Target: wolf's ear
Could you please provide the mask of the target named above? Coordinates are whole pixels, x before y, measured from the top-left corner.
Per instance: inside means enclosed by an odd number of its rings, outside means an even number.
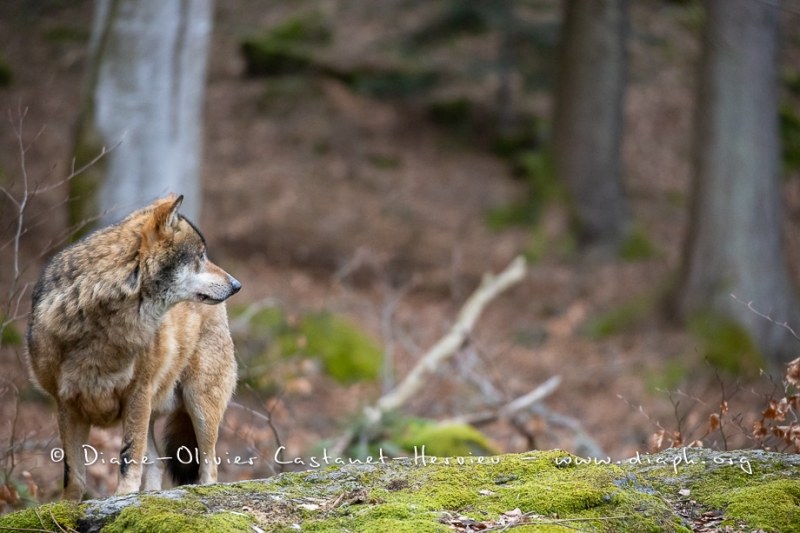
[[[177,198],[174,194],[156,202],[149,220],[146,221],[142,229],[143,246],[146,246],[157,241],[164,233],[169,228],[177,226],[179,219],[178,210],[183,200],[183,195],[177,196]]]
[[[156,229],[160,231],[168,227],[173,227],[177,225],[178,219],[178,210],[183,201],[184,197],[183,195],[177,196],[177,199],[174,194],[168,197],[155,208],[153,216]]]

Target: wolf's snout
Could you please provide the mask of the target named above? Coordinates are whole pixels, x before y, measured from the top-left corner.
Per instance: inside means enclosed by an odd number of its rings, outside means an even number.
[[[231,295],[236,294],[241,288],[241,283],[236,279],[229,275],[229,279],[231,287]]]

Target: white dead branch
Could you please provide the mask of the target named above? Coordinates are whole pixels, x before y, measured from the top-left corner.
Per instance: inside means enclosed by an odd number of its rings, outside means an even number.
[[[364,408],[364,417],[367,427],[375,427],[380,423],[386,413],[398,409],[419,393],[423,388],[429,377],[459,350],[464,345],[486,305],[507,289],[522,280],[526,273],[526,263],[524,257],[518,256],[498,275],[485,274],[480,285],[462,306],[455,322],[446,335],[424,354],[404,379],[391,391],[385,394],[373,405]],[[351,429],[338,439],[333,448],[335,453],[342,454],[356,436],[356,429]]]
[[[526,264],[524,258],[520,256],[511,262],[507,268],[497,276],[486,274],[477,290],[470,296],[461,309],[455,322],[447,334],[443,337],[428,351],[422,357],[398,386],[380,398],[374,407],[365,410],[368,423],[376,423],[386,412],[395,410],[404,404],[421,390],[427,378],[448,359],[452,357],[465,342],[487,304],[508,288],[522,280],[526,272]]]

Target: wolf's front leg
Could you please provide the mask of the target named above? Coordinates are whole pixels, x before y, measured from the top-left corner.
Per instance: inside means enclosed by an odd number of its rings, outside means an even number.
[[[147,445],[147,462],[144,466],[144,478],[142,490],[147,491],[160,490],[162,486],[162,481],[165,467],[163,462],[160,458],[160,454],[155,440],[154,431],[154,420],[151,418],[148,430]]]
[[[146,448],[149,422],[151,414],[151,403],[148,384],[144,383],[130,394],[123,409],[123,444],[120,455],[119,479],[116,494],[126,494],[140,490],[143,467],[142,463]]]
[[[63,499],[81,500],[86,490],[86,463],[83,453],[83,445],[87,443],[90,428],[89,424],[76,415],[64,405],[57,405],[57,411],[58,425],[64,453],[63,461],[64,465]]]

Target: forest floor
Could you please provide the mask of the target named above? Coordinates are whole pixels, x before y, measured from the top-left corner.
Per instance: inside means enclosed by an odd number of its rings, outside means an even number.
[[[486,217],[525,198],[527,184],[515,178],[510,165],[484,146],[432,122],[426,106],[435,98],[467,97],[492,109],[501,79],[492,65],[500,45],[499,31],[432,44],[412,59],[397,52],[397,43],[428,21],[439,4],[423,2],[261,2],[232,0],[217,4],[205,113],[203,229],[214,260],[242,281],[244,288],[230,303],[234,311],[262,301],[277,306],[290,318],[322,310],[345,317],[383,346],[393,345],[395,376],[400,379],[453,322],[459,308],[485,272],[498,271],[520,252],[532,258],[526,279],[490,305],[457,360],[444,366],[407,408],[407,413],[436,420],[481,410],[494,392],[507,402],[558,374],[562,385],[543,402],[549,412],[569,417],[611,457],[621,458],[651,451],[659,420],[669,431],[682,427],[686,441],[703,436],[708,415],[736,389],[739,401],[729,414],[757,418],[774,386],[765,377],[718,376],[703,360],[704,341],[668,319],[660,305],[678,270],[688,216],[694,76],[699,52],[698,7],[655,1],[632,3],[631,62],[623,151],[625,183],[638,229],[654,248],[637,261],[573,249],[563,202],[547,204],[538,223],[493,229]],[[30,181],[49,185],[67,173],[72,132],[81,104],[81,90],[91,19],[91,2],[13,1],[0,6],[0,49],[14,76],[10,86],[0,89],[0,107],[12,119],[0,128],[0,181],[15,194],[21,193],[18,146],[14,131],[18,109],[27,108],[23,134]],[[279,358],[272,361],[273,389],[265,392],[240,388],[236,402],[259,413],[271,413],[274,429],[246,408],[231,406],[223,424],[219,452],[262,457],[255,467],[220,466],[223,481],[271,475],[276,431],[289,456],[302,455],[332,438],[382,391],[377,381],[344,385],[326,375],[316,363]],[[310,74],[265,79],[247,77],[239,46],[242,39],[310,10],[330,21],[332,36],[315,54],[337,68],[415,64],[440,71],[446,79],[436,92],[389,99],[356,91],[341,80]],[[62,470],[48,456],[58,441],[53,406],[31,390],[18,344],[0,351],[5,387],[0,407],[0,450],[16,442],[14,474],[36,486],[43,501],[57,495]],[[22,245],[23,281],[34,281],[53,242],[66,228],[63,186],[34,196]],[[481,428],[500,451],[560,448],[579,453],[575,431],[533,416],[519,428],[504,420]],[[510,100],[517,115],[548,117],[549,95],[519,73],[511,73]],[[547,30],[558,20],[557,1],[541,1],[524,10],[525,21]],[[796,229],[800,216],[800,179],[786,180],[787,227]],[[97,464],[92,470],[92,490],[100,496],[114,491],[114,466]],[[91,444],[115,457],[119,444],[118,431],[94,431]],[[800,241],[787,230],[787,244],[795,280],[800,281]],[[3,199],[0,232],[3,244],[12,234],[13,206]],[[729,443],[747,446],[746,435],[731,421]],[[0,280],[5,290],[11,277],[6,246]],[[719,431],[703,439],[707,446],[722,446]],[[796,57],[800,43],[793,41],[787,56]],[[241,365],[251,356],[240,347]]]

